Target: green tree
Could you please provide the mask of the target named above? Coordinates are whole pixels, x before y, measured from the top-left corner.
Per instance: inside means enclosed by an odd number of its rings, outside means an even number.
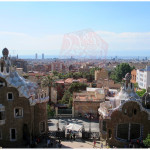
[[[55,113],[55,110],[51,108],[49,104],[47,106],[47,112],[48,118],[53,117],[54,117]]]
[[[72,96],[72,95],[69,90],[66,90],[62,99],[61,103],[64,104],[69,104],[69,101]]]
[[[74,98],[70,97],[69,102],[69,108],[72,108],[72,105],[73,99]]]
[[[51,87],[55,85],[54,82],[57,81],[55,80],[59,78],[55,76],[44,76],[41,81],[42,86],[44,87],[48,87],[49,91],[49,102],[51,102]]]
[[[147,89],[141,89],[143,90],[139,90],[135,92],[137,93],[139,97],[141,97],[145,94],[146,90]]]
[[[146,147],[150,147],[150,135],[149,133],[147,137],[144,141],[143,139],[143,142]]]
[[[86,90],[87,84],[81,83],[77,83],[79,82],[75,83],[72,83],[68,89],[69,90],[66,90],[63,97],[61,101],[59,101],[59,103],[64,104],[68,104],[69,108],[72,108],[72,104],[73,100],[72,95],[73,97],[73,92],[79,92],[81,90]]]
[[[127,73],[131,73],[131,72],[133,68],[131,67],[130,66],[128,63],[122,63],[118,65],[117,66],[114,70],[111,75],[111,79],[112,79],[116,82],[121,82],[123,78],[124,78]]]
[[[73,74],[73,78],[76,79],[82,78],[83,76],[81,72],[76,72],[74,73]]]
[[[138,83],[134,83],[134,88],[138,88],[138,86],[139,88]]]
[[[79,92],[81,90],[86,90],[87,84],[83,83],[76,82],[78,83],[72,83],[69,88],[70,89],[68,89],[70,93],[77,92]]]
[[[22,76],[26,79],[30,78],[29,77],[29,75],[25,74]]]
[[[58,72],[57,71],[53,71],[53,75],[56,76],[58,76]]]

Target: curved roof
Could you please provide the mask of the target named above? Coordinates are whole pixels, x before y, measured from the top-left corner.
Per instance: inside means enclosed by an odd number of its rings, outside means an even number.
[[[119,92],[115,98],[116,100],[120,99],[118,100],[129,100],[131,98],[140,99],[140,97],[134,92],[134,88],[130,90],[125,90],[123,87],[120,92]]]
[[[0,77],[4,78],[8,84],[8,86],[14,87],[18,89],[20,96],[25,96],[23,97],[29,98],[33,95],[35,95],[36,91],[38,88],[37,84],[29,81],[20,76],[19,75],[15,70],[14,72],[12,72],[8,75],[4,75],[0,73]]]
[[[129,101],[135,101],[141,104],[141,101],[139,96],[135,93],[134,89],[134,85],[131,83],[130,82],[130,74],[127,74],[126,77],[126,81],[122,87],[119,93],[112,99],[107,102],[102,103],[100,104],[99,113],[101,113],[104,117],[108,117],[109,115],[109,118],[112,113],[113,112],[118,109],[120,109],[123,104]]]

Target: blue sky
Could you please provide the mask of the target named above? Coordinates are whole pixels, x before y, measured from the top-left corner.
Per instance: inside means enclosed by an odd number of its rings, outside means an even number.
[[[50,55],[58,55],[62,48],[63,38],[64,34],[89,29],[98,34],[104,41],[108,43],[108,49],[109,55],[117,52],[131,51],[140,53],[140,50],[149,51],[150,49],[150,21],[149,17],[150,11],[150,2],[0,2],[0,48],[6,47],[10,50],[12,54],[27,55],[32,55],[36,52],[40,54],[44,52],[45,54]]]

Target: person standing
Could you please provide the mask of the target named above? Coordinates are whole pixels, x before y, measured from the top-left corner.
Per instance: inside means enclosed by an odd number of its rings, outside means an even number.
[[[75,133],[73,133],[73,136],[75,142]]]
[[[50,145],[50,139],[48,137],[47,142],[47,147],[51,146]]]
[[[59,141],[59,148],[61,148],[62,144],[61,145],[61,141]]]
[[[101,143],[101,149],[103,149],[103,143]]]
[[[71,137],[71,141],[72,139],[72,131],[70,135]]]
[[[56,143],[56,148],[58,148],[58,144],[59,145],[57,141]]]
[[[93,138],[93,148],[95,148],[96,144],[96,140],[94,136]]]

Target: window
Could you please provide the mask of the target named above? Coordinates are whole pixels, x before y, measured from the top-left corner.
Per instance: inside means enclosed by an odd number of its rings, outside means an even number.
[[[41,133],[45,132],[45,121],[41,122],[40,123],[40,131]]]
[[[136,139],[140,137],[140,124],[131,124],[130,135],[130,139]]]
[[[0,106],[0,125],[6,124],[5,123],[5,105],[4,107],[1,103]]]
[[[135,108],[133,111],[134,115],[138,114],[137,113],[137,110]]]
[[[132,77],[133,81],[134,79],[134,74]]]
[[[0,120],[5,120],[5,111],[0,111]]]
[[[18,118],[23,117],[23,108],[15,108],[14,110],[14,114],[15,118]]]
[[[128,135],[129,125],[127,124],[119,124],[118,126],[117,133],[117,137],[122,139],[126,139],[127,140],[128,139]]]
[[[106,121],[103,121],[102,127],[103,131],[107,132],[106,131]]]
[[[111,129],[108,130],[109,136],[110,139],[112,137],[112,133]]]
[[[140,138],[141,134],[140,135],[141,131],[141,127],[140,124],[134,124],[128,123],[130,124],[126,123],[128,124],[119,124],[117,130],[117,137],[121,139],[123,139],[127,141],[127,140],[131,140]]]
[[[125,116],[127,113],[127,109],[125,109],[124,112]]]
[[[10,141],[16,141],[16,129],[10,129]]]
[[[2,130],[0,128],[0,141],[2,138]]]
[[[43,98],[43,94],[41,94],[41,98]]]
[[[14,93],[11,92],[7,93],[7,100],[13,100],[13,94]]]
[[[0,87],[3,87],[5,84],[3,81],[0,81]]]

